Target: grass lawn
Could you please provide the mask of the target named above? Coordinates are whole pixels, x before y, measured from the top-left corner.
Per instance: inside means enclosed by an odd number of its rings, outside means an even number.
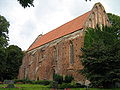
[[[36,84],[15,84],[16,87],[21,87],[19,88],[1,88],[4,87],[8,86],[4,84],[0,84],[0,90],[53,90],[47,87],[49,86],[38,85]],[[116,89],[101,89],[91,88],[87,90],[89,90],[120,90],[120,88]],[[86,90],[85,88],[71,88],[73,89],[69,89],[72,90]],[[62,89],[61,88],[61,90],[62,90]]]
[[[70,90],[120,90],[120,88],[114,89],[104,89],[92,88],[87,89],[85,88],[73,88]]]
[[[8,85],[4,84],[5,85],[1,84],[0,86],[0,90],[50,90],[48,87],[48,86],[39,85],[35,84],[15,84],[15,87],[21,87],[19,88],[3,88],[1,87],[6,87]]]

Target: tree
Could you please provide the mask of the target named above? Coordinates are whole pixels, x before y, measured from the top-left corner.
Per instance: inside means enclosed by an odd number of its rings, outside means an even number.
[[[26,8],[27,7],[34,6],[33,3],[34,0],[18,0],[19,2],[22,6],[22,7]]]
[[[6,18],[0,15],[0,80],[3,80],[3,77],[1,76],[5,76],[3,74],[6,68],[5,66],[6,62],[6,54],[5,49],[8,44],[8,34],[9,22],[5,19]]]
[[[96,29],[89,28],[86,33],[85,38],[84,44],[84,48],[82,48],[83,54],[82,59],[83,57],[82,63],[84,67],[83,71],[82,69],[81,72],[82,74],[86,76],[86,78],[90,80],[92,85],[92,86],[96,87],[101,86],[106,87],[115,86],[118,81],[120,84],[120,16],[115,15],[110,13],[108,13],[108,17],[111,23],[112,27],[104,27],[101,29],[98,27],[94,28]]]
[[[2,16],[0,14],[0,81],[2,81],[6,79],[11,79],[16,78],[18,74],[19,66],[21,65],[23,56],[23,52],[22,52],[21,48],[17,47],[19,46],[11,45],[8,47],[8,39],[9,41],[8,34],[9,22]]]
[[[4,73],[6,69],[6,65],[5,67],[6,63],[6,57],[5,48],[0,47],[0,81],[3,81],[4,79]]]
[[[97,87],[101,86],[105,88],[112,87],[114,87],[116,83],[120,82],[120,39],[118,38],[119,36],[117,32],[118,30],[118,28],[114,27],[104,27],[101,29],[98,27],[94,28],[96,29],[89,28],[86,33],[85,37],[85,41],[84,48],[82,48],[83,55],[82,58],[83,58],[82,63],[84,67],[82,71],[81,69],[81,73],[86,76],[87,79],[90,80],[91,84],[93,87]]]
[[[20,65],[22,64],[23,53],[21,49],[22,48],[17,47],[19,46],[14,45],[10,45],[10,46],[6,48],[6,52],[7,56],[6,61],[6,67],[7,65],[5,72],[6,70],[5,75],[6,78],[4,79],[12,79],[17,78],[18,73]]]
[[[0,47],[6,47],[8,44],[8,33],[9,23],[4,17],[0,15]]]
[[[110,13],[107,13],[109,20],[112,26],[114,26],[114,28],[117,28],[117,33],[119,40],[120,38],[120,16]]]
[[[120,16],[110,13],[107,14],[110,21],[112,25],[113,26],[117,28],[120,28]]]

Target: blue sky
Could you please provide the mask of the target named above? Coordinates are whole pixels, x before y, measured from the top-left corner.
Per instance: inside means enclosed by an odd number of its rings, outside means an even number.
[[[35,7],[25,8],[25,9],[16,1],[18,0],[0,0],[0,15],[4,16],[9,22],[10,24],[9,31],[9,35],[10,39],[9,44],[12,44],[17,45],[23,49],[21,50],[27,50],[27,49],[39,34],[44,34],[50,31],[67,22],[79,16],[92,9],[93,5],[97,2],[101,2],[101,3],[105,8],[106,12],[109,12],[120,16],[120,0],[94,0],[86,2],[85,0],[34,0],[34,3]]]

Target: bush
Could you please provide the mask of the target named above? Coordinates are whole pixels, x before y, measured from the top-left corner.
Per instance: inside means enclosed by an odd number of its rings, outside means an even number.
[[[86,88],[86,86],[78,83],[72,82],[70,83],[63,83],[58,85],[58,88],[62,89],[67,88]]]
[[[67,76],[69,75],[65,76],[65,78],[64,82],[66,83],[70,83],[74,80],[73,76]]]
[[[53,81],[45,80],[37,80],[39,81],[34,81],[34,84],[47,85],[48,85]]]
[[[58,88],[58,83],[54,81],[50,83],[50,88]]]
[[[71,84],[69,83],[63,83],[59,85],[59,88],[62,89],[67,88],[71,88]]]
[[[72,82],[70,83],[63,83],[58,85],[59,90],[60,89],[69,88],[86,88],[86,86],[79,83]]]
[[[88,86],[78,83],[76,83],[76,87],[79,88],[86,88]]]
[[[74,84],[72,83],[61,83],[63,84],[59,84],[58,88],[62,89],[67,88],[76,88],[75,82]]]
[[[33,84],[33,81],[29,80],[25,80],[24,83],[29,84]]]
[[[6,88],[15,88],[14,84],[8,84]]]
[[[17,79],[13,81],[15,81],[15,83],[19,83],[22,84],[20,83],[27,84],[37,84],[44,85],[48,85],[52,82],[48,80],[39,80],[35,81],[26,79],[22,79],[22,80]]]
[[[56,74],[54,75],[53,76],[53,80],[59,84],[62,84],[63,80],[63,76]]]
[[[20,79],[15,79],[14,82],[17,83],[29,84],[33,84],[33,81],[28,79],[24,79],[18,80]]]

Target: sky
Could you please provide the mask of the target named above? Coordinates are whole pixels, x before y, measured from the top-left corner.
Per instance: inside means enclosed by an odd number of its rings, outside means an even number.
[[[27,50],[34,40],[36,39],[38,35],[47,33],[48,32],[71,20],[87,12],[88,11],[90,11],[95,3],[100,2],[104,7],[107,13],[112,13],[120,16],[120,0],[94,0],[90,1],[88,0],[87,2],[84,0],[34,0],[34,3],[33,3],[35,7],[29,7],[24,9],[19,3],[17,0],[0,0],[0,15],[4,16],[10,24],[9,31],[9,44],[11,45],[15,45],[19,46],[22,50]]]

